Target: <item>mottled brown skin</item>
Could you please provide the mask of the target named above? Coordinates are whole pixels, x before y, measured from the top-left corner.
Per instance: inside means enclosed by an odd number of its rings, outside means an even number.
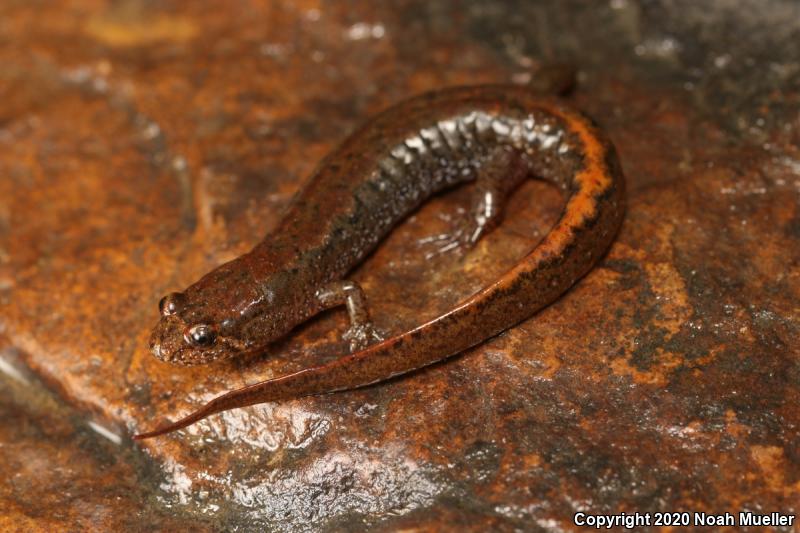
[[[592,267],[612,242],[624,213],[624,181],[614,148],[590,120],[557,100],[537,96],[529,87],[492,85],[451,89],[425,94],[401,103],[374,118],[327,157],[289,209],[281,224],[250,252],[214,270],[181,293],[162,299],[162,318],[151,338],[151,347],[159,359],[182,364],[196,364],[257,351],[323,309],[346,302],[354,327],[348,332],[354,352],[331,363],[252,385],[220,396],[196,412],[168,426],[134,437],[139,440],[175,431],[214,413],[259,403],[356,388],[398,376],[462,352],[525,319],[560,296]],[[450,311],[410,331],[382,341],[371,328],[360,288],[343,278],[401,220],[437,191],[468,181],[478,180],[471,216],[445,249],[471,245],[498,222],[505,198],[521,179],[531,175],[550,181],[563,190],[568,200],[558,223],[526,257],[494,283],[470,297]]]

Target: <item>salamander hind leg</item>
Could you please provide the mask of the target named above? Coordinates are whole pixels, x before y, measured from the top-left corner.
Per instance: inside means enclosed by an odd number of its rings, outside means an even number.
[[[366,298],[362,289],[357,283],[350,281],[337,281],[329,283],[321,288],[316,293],[317,298],[324,309],[345,305],[348,312],[351,324],[347,331],[343,334],[342,338],[349,342],[351,351],[355,352],[384,339],[383,334],[371,324]]]
[[[433,252],[426,254],[426,258],[453,251],[462,253],[472,248],[481,238],[492,230],[501,222],[503,211],[509,195],[527,176],[529,172],[528,166],[519,152],[508,146],[497,146],[490,154],[478,170],[475,187],[467,215],[451,233],[431,238],[427,242],[435,242],[438,247]]]

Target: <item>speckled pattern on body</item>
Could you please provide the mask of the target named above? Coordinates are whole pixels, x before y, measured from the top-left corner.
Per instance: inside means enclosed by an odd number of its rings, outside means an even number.
[[[0,2],[0,382],[0,416],[1,530],[116,531],[125,529],[303,533],[310,531],[577,532],[574,513],[772,510],[800,515],[800,120],[800,3],[792,0],[631,1],[405,0],[401,2],[290,0],[231,2],[66,1],[28,2]],[[248,252],[279,224],[294,195],[337,144],[378,112],[410,96],[441,88],[499,82],[524,83],[540,64],[561,61],[576,66],[578,82],[568,101],[597,120],[617,148],[626,179],[626,218],[608,253],[560,299],[514,327],[444,362],[368,388],[228,410],[166,437],[131,443],[127,437],[193,411],[227,391],[329,362],[348,352],[346,311],[339,308],[310,319],[257,355],[180,367],[157,360],[147,347],[162,295],[185,288],[215,267]],[[561,213],[563,197],[549,183],[527,179],[510,197],[503,222],[462,257],[447,253],[428,258],[468,204],[475,182],[434,196],[392,231],[348,277],[365,290],[374,324],[387,334],[401,333],[434,318],[500,277],[542,239]],[[10,353],[53,394],[46,404],[6,364]]]
[[[326,307],[317,295],[322,287],[345,276],[400,221],[433,194],[463,182],[495,180],[531,174],[551,181],[567,195],[566,207],[555,227],[526,257],[494,283],[457,305],[454,309],[418,327],[332,362],[229,392],[173,424],[135,437],[140,440],[180,429],[214,413],[259,403],[350,389],[385,380],[428,365],[478,344],[528,317],[558,297],[587,272],[609,246],[621,222],[624,210],[624,181],[613,146],[587,118],[554,99],[543,98],[527,87],[489,85],[441,90],[407,100],[382,113],[350,137],[324,161],[283,218],[283,222],[252,251],[212,271],[183,292],[169,295],[161,303],[162,318],[151,336],[151,349],[159,359],[184,364],[196,364],[258,351]],[[493,183],[477,190],[479,208],[463,223],[474,226],[464,233],[482,234],[488,209],[496,219],[505,196]]]

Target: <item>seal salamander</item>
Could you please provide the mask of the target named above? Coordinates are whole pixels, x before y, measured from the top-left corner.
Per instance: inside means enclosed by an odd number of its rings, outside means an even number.
[[[512,85],[488,85],[452,88],[423,94],[402,102],[374,117],[329,154],[294,200],[279,225],[251,251],[211,271],[182,292],[166,295],[159,304],[161,316],[149,342],[155,357],[167,362],[193,366],[260,350],[318,312],[345,304],[352,324],[343,337],[350,342],[351,353],[332,362],[241,388],[220,396],[180,420],[133,438],[144,439],[178,430],[208,416],[228,409],[362,387],[413,371],[459,353],[502,332],[554,301],[591,269],[609,247],[621,223],[624,211],[624,178],[613,146],[592,121],[557,98],[543,96],[529,87]],[[498,223],[507,196],[526,177],[538,177],[558,186],[567,202],[556,224],[537,246],[504,275],[447,312],[411,330],[385,339],[371,324],[363,290],[346,275],[368,255],[393,227],[437,192],[473,180],[476,188],[467,217],[443,249],[471,246]]]

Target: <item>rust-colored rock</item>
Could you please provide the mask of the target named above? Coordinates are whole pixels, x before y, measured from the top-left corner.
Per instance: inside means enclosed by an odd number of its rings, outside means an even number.
[[[798,351],[800,135],[797,7],[788,2],[718,3],[674,12],[669,5],[619,2],[541,6],[493,2],[443,3],[409,2],[379,9],[368,1],[336,8],[314,2],[156,7],[136,2],[78,7],[7,5],[0,8],[0,324],[11,351],[86,419],[100,420],[123,436],[186,412],[223,391],[337,357],[346,347],[338,340],[346,320],[341,312],[325,314],[257,358],[195,368],[170,367],[151,358],[146,345],[159,297],[251,247],[279,219],[281,210],[327,150],[370,115],[392,102],[427,89],[485,81],[521,81],[543,61],[571,59],[583,72],[573,100],[601,123],[616,142],[629,184],[629,209],[621,234],[604,262],[562,299],[520,326],[446,364],[368,389],[223,413],[174,436],[147,442],[137,460],[120,451],[109,470],[104,462],[116,448],[82,450],[74,429],[34,430],[61,416],[51,400],[29,410],[4,386],[1,472],[22,488],[0,491],[3,528],[48,523],[116,529],[134,524],[84,509],[59,493],[42,500],[29,495],[56,478],[36,478],[35,460],[46,470],[77,464],[65,479],[87,495],[92,487],[107,495],[118,479],[152,497],[136,508],[164,530],[191,514],[199,524],[292,530],[426,527],[432,529],[573,529],[574,512],[800,510],[800,358]],[[513,198],[505,224],[463,259],[445,256],[427,262],[425,237],[445,231],[467,194],[463,189],[435,199],[399,228],[356,274],[372,301],[375,321],[394,333],[437,314],[502,272],[543,235],[559,213],[558,193],[540,183],[528,183]],[[103,513],[123,513],[132,500],[103,501]]]
[[[121,448],[117,438],[99,423],[86,419],[86,415],[69,408],[42,387],[38,380],[21,366],[16,352],[0,338],[3,378],[0,382],[0,414],[4,423],[0,427],[0,470],[7,477],[0,488],[0,529],[10,532],[84,530],[100,531],[145,530],[184,530],[188,520],[195,532],[212,530],[208,520],[201,519],[182,508],[164,504],[163,490],[159,486],[160,474],[133,453],[130,447]]]

